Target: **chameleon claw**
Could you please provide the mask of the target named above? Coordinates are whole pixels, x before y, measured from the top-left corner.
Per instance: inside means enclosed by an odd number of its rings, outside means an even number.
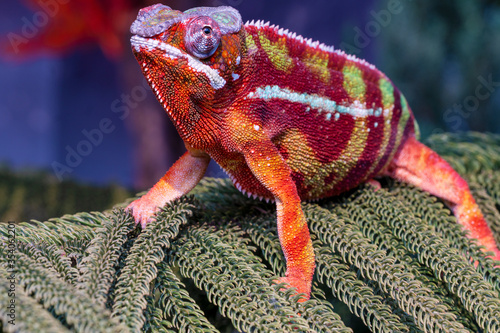
[[[140,224],[142,229],[144,229],[148,223],[152,222],[155,213],[159,210],[157,205],[156,205],[146,198],[146,196],[144,196],[135,200],[126,207],[126,211],[130,211],[133,216],[136,224]]]
[[[374,190],[375,192],[381,189],[382,187],[379,181],[378,181],[374,179],[371,179],[366,182],[366,183],[374,187]]]

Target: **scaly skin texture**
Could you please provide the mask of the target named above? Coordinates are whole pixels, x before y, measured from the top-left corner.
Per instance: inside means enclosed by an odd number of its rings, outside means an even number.
[[[287,261],[286,277],[281,279],[309,297],[314,267],[314,255],[308,229],[300,204],[301,200],[314,199],[335,195],[381,175],[388,175],[415,185],[446,200],[461,223],[499,260],[500,255],[491,233],[464,180],[436,153],[417,141],[418,129],[406,99],[385,75],[366,62],[337,50],[261,22],[242,24],[239,12],[229,7],[195,8],[183,13],[162,5],[154,5],[141,10],[131,29],[133,51],[152,89],[174,123],[188,150],[147,194],[129,205],[137,222],[144,227],[158,208],[190,191],[202,177],[211,157],[225,170],[237,188],[250,196],[271,199],[276,202],[279,239]]]

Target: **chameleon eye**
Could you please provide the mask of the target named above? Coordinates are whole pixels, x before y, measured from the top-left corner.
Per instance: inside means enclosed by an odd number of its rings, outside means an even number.
[[[217,49],[220,42],[221,34],[218,24],[214,20],[207,16],[203,16],[193,19],[188,25],[185,40],[186,50],[197,58],[204,59],[210,57]]]
[[[205,26],[204,28],[203,26],[203,30],[202,28],[204,34],[208,36],[211,34],[212,34],[212,28],[209,26]]]

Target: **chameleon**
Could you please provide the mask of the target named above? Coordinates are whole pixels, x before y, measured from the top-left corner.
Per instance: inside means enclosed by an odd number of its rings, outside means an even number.
[[[263,21],[253,21],[243,24],[240,13],[232,7],[198,7],[182,12],[161,4],[156,4],[140,10],[130,29],[132,50],[148,83],[184,141],[187,150],[146,194],[132,202],[127,208],[142,227],[151,221],[159,208],[189,192],[202,178],[211,159],[215,160],[228,175],[236,188],[248,196],[274,201],[276,205],[278,237],[286,260],[286,274],[276,282],[285,282],[309,298],[315,266],[315,258],[307,223],[301,207],[301,200],[312,200],[337,195],[380,176],[388,176],[416,186],[442,199],[448,204],[460,224],[496,259],[500,260],[500,254],[492,234],[465,181],[436,153],[420,142],[418,126],[406,99],[388,78],[373,65],[352,55]]]

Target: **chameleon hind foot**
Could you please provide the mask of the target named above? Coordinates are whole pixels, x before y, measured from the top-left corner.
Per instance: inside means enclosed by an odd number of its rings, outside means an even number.
[[[310,297],[311,285],[311,281],[310,281],[296,277],[280,277],[279,279],[274,281],[277,284],[281,283],[285,283],[289,284],[291,288],[295,288],[297,291],[294,295],[300,294],[301,293],[306,295],[305,298],[303,297],[298,300],[298,302],[303,302],[309,299]],[[283,290],[285,289],[280,289]]]

